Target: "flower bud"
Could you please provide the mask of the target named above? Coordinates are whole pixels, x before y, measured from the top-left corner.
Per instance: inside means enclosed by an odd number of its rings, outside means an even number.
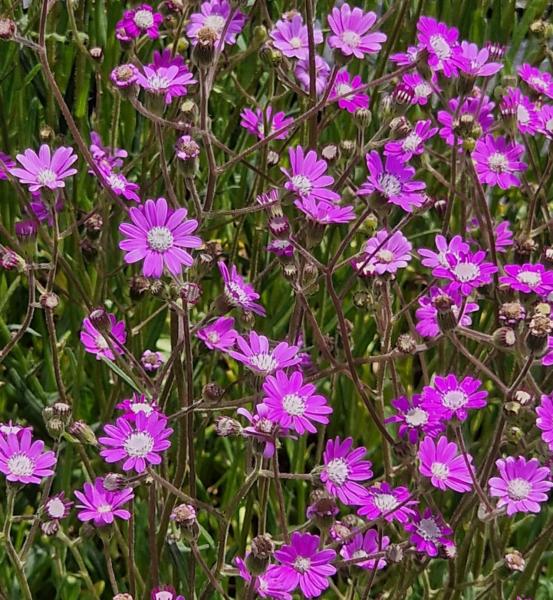
[[[340,141],[340,148],[342,152],[343,152],[345,156],[352,156],[356,149],[356,145],[355,141],[345,139]]]
[[[54,310],[59,304],[59,296],[53,292],[48,292],[40,295],[40,303],[42,307],[47,309]]]
[[[395,118],[391,120],[389,125],[390,131],[395,138],[402,138],[409,134],[412,129],[411,124],[406,117],[402,116]]]
[[[111,71],[110,78],[111,81],[117,89],[124,97],[129,98],[137,97],[136,96],[138,92],[137,82],[138,70],[134,65],[129,63],[117,66]]]
[[[209,26],[204,26],[197,31],[197,42],[193,48],[191,57],[193,62],[198,68],[203,69],[209,68],[213,64],[215,57],[216,45],[219,37],[217,32]]]
[[[79,247],[86,261],[91,262],[95,260],[98,255],[98,244],[94,241],[87,238],[80,239]]]
[[[104,488],[108,491],[121,491],[129,486],[126,478],[122,474],[116,473],[108,473],[104,478],[104,483],[103,481]]]
[[[339,510],[335,499],[328,494],[326,490],[320,489],[312,491],[310,499],[311,503],[308,507],[307,512],[307,517],[312,520],[317,527],[322,531],[327,531],[334,523]]]
[[[266,27],[262,25],[254,26],[252,40],[252,44],[256,47],[260,46],[267,41],[268,35]]]
[[[200,153],[200,147],[196,141],[188,135],[182,135],[177,141],[175,145],[175,156],[179,159],[178,164],[182,171],[185,177],[194,177],[196,173],[198,165],[198,161],[197,159]]]
[[[242,427],[239,421],[230,417],[226,416],[218,416],[215,422],[215,430],[218,436],[225,437],[236,437],[240,435],[242,431]]]
[[[30,243],[35,241],[37,236],[38,229],[36,221],[29,219],[16,222],[14,227],[16,236],[22,243]]]
[[[92,429],[84,421],[80,420],[73,422],[68,428],[67,432],[82,444],[97,446],[98,443],[95,435]]]
[[[15,35],[17,30],[16,23],[11,19],[3,17],[4,18],[0,18],[0,39],[5,40],[11,40]]]
[[[59,439],[65,430],[65,424],[62,419],[55,415],[53,407],[49,406],[43,409],[42,414],[46,428],[50,436],[55,440]]]
[[[102,230],[104,225],[104,221],[102,215],[96,212],[94,212],[87,217],[83,224],[85,230],[87,235],[92,238],[97,238],[100,234]]]
[[[182,102],[180,106],[180,110],[182,118],[187,122],[194,124],[197,120],[199,114],[199,110],[197,105],[192,99],[187,99]]]
[[[507,569],[511,572],[523,572],[526,566],[526,562],[521,553],[517,550],[513,550],[504,556],[504,564]]]
[[[372,115],[371,111],[367,108],[359,108],[355,110],[354,116],[354,120],[357,126],[362,130],[367,128],[371,123],[372,119]]]
[[[432,305],[437,309],[437,320],[440,330],[444,333],[452,330],[457,327],[457,318],[453,311],[454,302],[452,298],[445,294],[441,294],[432,299]]]
[[[46,521],[40,523],[40,527],[43,534],[47,536],[52,536],[56,535],[59,530],[59,521],[55,519],[50,520]]]
[[[493,334],[493,342],[496,347],[500,349],[510,349],[514,347],[517,340],[516,335],[513,329],[509,327],[502,327],[495,330]]]
[[[270,561],[274,553],[275,548],[271,537],[268,533],[254,537],[251,543],[251,551],[246,559],[246,564],[249,571],[253,576],[257,576],[261,575],[265,572]]]
[[[536,251],[538,247],[537,243],[534,239],[527,237],[520,237],[515,240],[514,246],[515,252],[515,261],[521,263],[526,262],[532,253]]]
[[[185,503],[175,506],[171,514],[170,518],[177,526],[187,541],[192,541],[198,538],[199,532],[199,527],[197,522],[196,509],[192,506]]]
[[[89,316],[90,321],[93,326],[97,331],[102,332],[109,332],[111,328],[111,322],[108,314],[106,310],[102,307],[98,307],[91,312]]]
[[[79,537],[84,539],[88,539],[94,537],[94,536],[97,532],[97,528],[92,525],[91,523],[85,522],[80,526],[79,531]]]
[[[149,289],[149,283],[148,279],[142,276],[133,276],[129,282],[129,291],[131,299],[136,300],[143,298],[145,294]]]
[[[401,107],[410,105],[414,97],[414,91],[412,87],[401,82],[397,84],[392,93],[392,99],[396,106]]]
[[[4,247],[5,248],[0,248],[0,267],[6,270],[10,270],[14,269],[18,267],[23,267],[25,263],[24,263],[23,259],[19,257],[19,255],[12,250]]]
[[[96,62],[100,63],[103,62],[104,54],[103,49],[97,46],[90,49],[89,52],[90,57]]]
[[[133,600],[133,598],[130,594],[126,593],[118,593],[120,594],[116,594],[113,598],[113,600]]]
[[[226,391],[221,386],[214,382],[210,382],[205,385],[202,390],[202,397],[204,401],[211,404],[214,403],[219,403],[224,395]]]
[[[386,561],[393,563],[399,563],[403,560],[404,554],[402,547],[398,544],[390,544],[386,549]]]
[[[548,345],[548,337],[553,331],[553,322],[549,316],[538,311],[533,316],[528,327],[528,333],[526,339],[526,345],[529,351],[533,353],[536,357],[540,357],[546,352]]]
[[[62,420],[66,424],[68,423],[71,417],[72,409],[71,411],[71,406],[66,403],[62,402],[57,402],[52,406],[53,416],[54,416]]]

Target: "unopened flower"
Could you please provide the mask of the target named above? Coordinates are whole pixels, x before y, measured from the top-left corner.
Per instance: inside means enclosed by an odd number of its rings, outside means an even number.
[[[178,594],[172,586],[167,585],[163,585],[158,587],[153,588],[151,592],[151,600],[185,600],[184,596]]]
[[[429,557],[436,557],[440,548],[452,542],[449,537],[453,533],[452,529],[445,523],[440,515],[434,513],[428,508],[421,514],[417,513],[413,519],[404,525],[405,530],[411,534],[409,539],[412,544],[414,544],[417,551],[426,553]]]
[[[52,153],[49,145],[43,144],[40,148],[38,154],[30,149],[25,150],[23,154],[17,154],[16,159],[23,168],[15,167],[10,169],[10,173],[19,179],[22,184],[27,185],[32,193],[44,187],[52,190],[65,187],[65,179],[77,173],[77,169],[70,167],[78,158],[71,147],[60,147]]]
[[[110,75],[110,79],[115,86],[120,89],[126,89],[136,84],[139,72],[137,68],[132,63],[119,65],[113,69]]]

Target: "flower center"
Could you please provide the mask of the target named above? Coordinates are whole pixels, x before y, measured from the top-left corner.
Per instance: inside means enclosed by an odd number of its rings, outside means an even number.
[[[123,445],[124,448],[128,455],[132,457],[144,457],[152,451],[154,444],[154,440],[152,436],[145,432],[137,432],[128,436]]]
[[[442,395],[442,401],[443,405],[450,409],[454,410],[460,408],[466,404],[468,400],[468,398],[466,394],[460,390],[453,390],[449,391]]]
[[[374,498],[374,503],[377,508],[382,512],[387,512],[394,509],[399,503],[397,499],[391,494],[377,494]]]
[[[507,158],[503,153],[495,152],[489,156],[488,161],[488,165],[490,169],[494,171],[499,173],[503,172],[508,169],[509,163]]]
[[[219,15],[210,15],[205,18],[204,23],[204,27],[208,27],[214,30],[219,34],[221,33],[224,27],[226,21],[225,18]]]
[[[161,226],[155,226],[148,231],[147,240],[149,247],[153,250],[159,252],[165,252],[173,246],[174,239],[172,233],[167,227]]]
[[[426,82],[422,82],[422,83],[417,84],[414,89],[415,93],[416,96],[421,97],[425,97],[429,96],[432,92],[432,88]]]
[[[381,249],[383,250],[378,251],[376,255],[376,258],[381,262],[389,264],[390,263],[394,260],[394,255],[392,251],[385,249]]]
[[[108,182],[111,188],[116,191],[123,191],[125,188],[125,183],[124,178],[117,174],[111,174],[108,178]]]
[[[104,504],[100,504],[97,508],[97,512],[103,514],[108,513],[112,511],[112,506],[108,503],[102,503]]]
[[[136,12],[134,16],[134,22],[136,26],[142,29],[148,29],[153,26],[154,22],[153,12],[147,10],[141,9]]]
[[[220,338],[219,334],[217,332],[213,331],[212,331],[207,334],[207,336],[208,340],[212,343],[214,344],[219,342]]]
[[[261,418],[257,424],[257,429],[263,433],[267,434],[271,433],[273,429],[273,422],[265,418]]]
[[[56,519],[59,519],[63,517],[65,513],[65,506],[63,502],[58,498],[53,498],[47,502],[46,507],[49,516]]]
[[[477,264],[471,263],[460,263],[455,266],[453,270],[455,275],[459,281],[464,282],[471,281],[477,278],[480,273],[480,269]]]
[[[431,466],[431,471],[434,477],[440,480],[446,480],[449,475],[449,469],[447,465],[443,463],[439,462],[434,462]]]
[[[262,353],[251,356],[250,359],[251,365],[257,370],[264,373],[269,373],[275,370],[278,365],[272,354],[265,353]]]
[[[289,40],[289,42],[290,46],[295,49],[297,49],[301,48],[302,44],[302,42],[301,38],[297,37],[294,37]]]
[[[336,85],[336,95],[341,96],[348,93],[352,91],[353,88],[348,84],[346,83],[340,83]]]
[[[330,461],[326,466],[326,470],[328,477],[333,484],[340,486],[344,484],[348,478],[349,471],[348,466],[345,460],[340,458],[335,458]]]
[[[524,479],[520,478],[515,478],[507,483],[507,491],[510,499],[515,500],[522,500],[526,499],[529,495],[532,489],[530,482]]]
[[[344,43],[352,48],[356,48],[360,45],[361,37],[354,31],[349,30],[344,32],[340,35],[341,39]]]
[[[245,305],[248,301],[248,295],[239,284],[233,281],[231,281],[226,284],[225,289],[225,295],[227,299],[231,304],[238,305]]]
[[[352,560],[353,559],[367,558],[368,554],[365,550],[361,549],[357,550],[351,555]]]
[[[416,407],[410,409],[405,415],[405,420],[407,424],[413,427],[419,427],[427,423],[429,416],[427,412],[420,408]]]
[[[170,82],[168,78],[162,75],[156,73],[148,78],[148,82],[149,90],[155,92],[164,92],[169,86]]]
[[[142,403],[138,402],[137,403],[133,403],[130,407],[132,412],[136,414],[140,412],[142,412],[146,414],[146,415],[150,415],[153,411],[153,407],[148,403]]]
[[[306,195],[310,193],[313,187],[311,180],[307,177],[303,175],[296,175],[292,177],[291,181],[295,189],[298,193],[302,195]]]
[[[401,191],[401,184],[398,178],[393,175],[388,173],[383,173],[379,178],[378,182],[383,192],[386,197],[397,196]]]
[[[404,140],[402,146],[404,150],[411,151],[415,151],[422,141],[421,137],[414,133],[410,133]]]
[[[282,401],[282,405],[284,409],[289,415],[296,416],[301,416],[305,413],[306,407],[304,398],[296,394],[288,394],[283,397]]]
[[[431,518],[423,518],[417,526],[417,532],[424,540],[429,541],[429,540],[433,541],[439,538],[441,531],[439,527],[436,523],[434,519],[430,517]]]
[[[98,350],[105,350],[109,348],[109,346],[106,340],[103,336],[103,335],[99,334],[95,339],[95,343]]]
[[[519,104],[517,107],[517,119],[519,123],[526,124],[529,122],[529,113],[527,109],[523,105]]]
[[[440,35],[433,35],[430,39],[430,45],[432,49],[439,59],[446,59],[450,57],[451,53],[451,49],[447,41]]]
[[[542,91],[543,91],[547,90],[548,86],[548,85],[541,77],[537,76],[533,76],[529,78],[529,83]]]
[[[310,568],[311,564],[311,560],[308,558],[300,556],[298,556],[295,560],[293,565],[295,570],[303,574],[307,572]]]
[[[9,470],[13,475],[24,476],[29,476],[33,473],[35,465],[34,461],[29,457],[22,453],[16,453],[9,458],[7,464]]]
[[[45,169],[41,169],[37,175],[37,179],[39,183],[43,185],[47,185],[56,181],[57,177],[55,172],[52,169],[46,168]]]
[[[519,282],[529,285],[531,288],[541,283],[541,276],[539,272],[521,271],[516,277]]]

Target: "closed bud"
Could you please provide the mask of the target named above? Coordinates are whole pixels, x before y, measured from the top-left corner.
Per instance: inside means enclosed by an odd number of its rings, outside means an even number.
[[[261,575],[265,572],[274,553],[275,548],[272,538],[268,533],[254,537],[251,543],[251,550],[246,560],[246,564],[249,571],[253,576],[257,576]]]
[[[505,415],[507,419],[511,421],[516,422],[516,418],[518,417],[520,412],[521,412],[522,408],[519,402],[513,400],[506,402],[503,406],[503,410]]]
[[[53,292],[46,292],[40,296],[40,303],[42,307],[47,309],[54,310],[59,304],[59,296]]]
[[[191,282],[185,282],[182,286],[180,290],[180,295],[181,299],[185,301],[189,305],[194,306],[198,302],[200,298],[202,293],[202,289],[199,284]]]
[[[284,277],[289,281],[293,282],[296,280],[297,274],[297,268],[295,264],[293,263],[287,263],[282,265],[283,273]]]
[[[289,221],[287,217],[283,215],[279,216],[275,216],[270,218],[268,224],[269,230],[273,236],[279,239],[287,239],[289,235],[290,231],[290,225]]]
[[[216,403],[220,402],[224,395],[226,391],[221,386],[214,382],[210,382],[205,385],[202,390],[202,397],[205,402],[210,403]]]
[[[215,430],[217,434],[221,437],[236,437],[241,435],[242,429],[241,424],[237,420],[227,416],[219,416],[215,422]]]
[[[464,138],[462,142],[462,149],[468,152],[472,152],[475,148],[476,144],[476,140],[472,137],[466,137],[468,138]]]
[[[103,228],[104,222],[103,217],[99,213],[95,212],[86,218],[83,224],[85,230],[88,236],[92,238],[97,238],[100,234]]]
[[[113,492],[117,491],[121,491],[129,486],[126,478],[122,474],[116,473],[108,473],[104,478],[103,484],[105,489]]]
[[[57,534],[59,530],[59,521],[55,519],[51,519],[53,520],[44,521],[40,523],[40,527],[43,534],[47,536],[53,536]]]
[[[180,110],[182,118],[189,122],[193,124],[196,122],[199,115],[199,110],[197,105],[192,99],[187,99],[180,104]]]
[[[532,406],[535,400],[534,396],[525,390],[520,389],[515,391],[513,395],[514,400],[516,400],[522,407],[527,408]]]
[[[339,147],[335,144],[328,144],[322,148],[321,155],[323,159],[330,163],[336,161],[339,157]]]
[[[50,126],[46,125],[44,125],[40,127],[39,132],[39,137],[42,142],[46,142],[47,143],[53,141],[55,134],[54,130]]]
[[[268,154],[267,155],[267,163],[269,167],[271,167],[276,166],[279,162],[280,158],[278,153],[273,150],[269,150]]]
[[[320,531],[327,531],[334,523],[339,510],[335,499],[328,494],[324,489],[318,489],[312,492],[310,500],[311,502],[307,510],[307,517],[311,519]]]
[[[259,25],[255,27],[254,26],[252,40],[253,45],[257,47],[261,45],[267,41],[268,35],[266,27],[262,25]]]
[[[358,127],[363,130],[367,128],[370,124],[372,120],[372,115],[371,111],[367,108],[359,108],[355,110],[354,116],[354,120]]]
[[[23,259],[16,253],[12,250],[4,247],[5,248],[0,248],[0,267],[6,270],[10,270],[14,269],[18,267],[23,267],[25,263]]]
[[[400,116],[392,119],[389,125],[390,131],[395,138],[402,138],[408,135],[412,128],[411,124],[406,117]]]
[[[410,104],[413,99],[414,95],[414,91],[412,87],[405,84],[401,81],[395,88],[392,93],[392,99],[396,105],[402,107]]]
[[[349,538],[352,533],[351,529],[341,522],[337,521],[330,529],[329,534],[335,541],[342,542]]]
[[[456,558],[457,554],[457,547],[454,542],[448,540],[441,545],[439,549],[439,556],[445,559],[452,560]]]
[[[216,46],[218,39],[218,33],[213,29],[207,26],[204,26],[197,31],[197,41],[192,51],[192,61],[198,68],[203,69],[209,68],[213,64],[215,57]]]
[[[489,56],[489,60],[495,62],[500,61],[504,57],[506,50],[505,46],[496,42],[487,41],[484,47],[488,50]]]
[[[386,561],[393,563],[399,563],[403,560],[404,554],[402,547],[398,544],[390,544],[386,549]]]
[[[96,446],[98,443],[96,437],[94,433],[88,424],[81,420],[73,422],[68,428],[68,433],[75,438],[81,443],[83,444]]]
[[[454,301],[448,294],[441,294],[432,299],[432,305],[437,309],[437,320],[440,330],[445,333],[454,329],[457,327],[457,318],[453,311]]]
[[[507,569],[511,572],[523,572],[526,566],[526,562],[522,554],[517,550],[513,550],[504,556],[504,564]]]
[[[515,240],[514,248],[515,250],[515,260],[519,263],[526,262],[533,252],[537,250],[538,246],[536,241],[529,237],[520,237]]]
[[[187,541],[193,541],[197,539],[199,535],[199,526],[197,520],[196,510],[193,506],[183,503],[175,507],[171,513],[170,518],[177,526]]]
[[[136,300],[143,298],[146,293],[149,289],[149,280],[142,276],[134,276],[130,279],[129,286],[129,292],[131,299]]]
[[[102,48],[100,47],[94,47],[89,50],[90,57],[96,62],[102,62],[104,57],[104,53]]]
[[[120,594],[116,594],[113,598],[113,600],[134,600],[132,595],[131,595],[127,593],[118,593]]]
[[[364,308],[369,305],[370,301],[370,295],[367,291],[363,290],[358,290],[360,291],[355,292],[353,296],[353,301],[354,305],[358,308]]]
[[[549,315],[538,312],[537,311],[533,316],[528,327],[528,333],[526,339],[526,344],[529,351],[533,353],[536,357],[540,357],[546,352],[548,345],[548,337],[553,331],[553,322]]]
[[[516,335],[513,329],[509,327],[500,327],[494,331],[493,336],[493,342],[496,347],[500,349],[510,349],[514,347],[517,340]]]
[[[16,237],[23,243],[34,242],[37,236],[38,229],[36,221],[31,219],[28,219],[16,222],[14,226]]]
[[[505,434],[506,441],[515,444],[517,444],[524,438],[525,434],[523,430],[516,426],[511,426],[506,429]]]
[[[52,407],[53,416],[57,417],[63,421],[67,424],[71,417],[71,406],[66,403],[62,402],[56,402]]]
[[[90,321],[94,328],[101,332],[106,332],[110,331],[111,327],[111,323],[107,311],[103,307],[99,307],[91,312],[89,316]]]
[[[0,18],[0,39],[5,40],[11,40],[15,35],[17,30],[16,24],[12,19],[6,18]]]

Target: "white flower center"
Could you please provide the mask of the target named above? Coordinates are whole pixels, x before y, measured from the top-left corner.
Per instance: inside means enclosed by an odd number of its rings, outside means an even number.
[[[273,422],[265,418],[261,418],[257,424],[257,429],[262,432],[267,434],[271,433],[273,429]]]
[[[125,187],[125,182],[124,178],[117,174],[112,174],[107,179],[108,183],[113,190],[118,191],[124,191]]]
[[[103,336],[103,335],[99,334],[95,339],[95,343],[98,350],[105,350],[109,348],[109,346],[106,340]]]
[[[272,354],[266,353],[259,353],[261,354],[254,355],[250,357],[250,361],[252,366],[258,371],[264,373],[269,373],[275,370],[278,365]]]
[[[414,133],[410,133],[404,140],[402,146],[403,149],[409,151],[415,151],[422,141],[421,137]]]
[[[429,540],[434,541],[438,539],[441,534],[441,530],[440,529],[433,518],[429,517],[430,518],[423,518],[417,526],[417,532],[424,540],[429,541]]]
[[[517,120],[518,122],[523,124],[527,124],[529,121],[530,116],[528,110],[521,104],[520,103],[517,107]]]
[[[547,90],[548,86],[547,82],[539,76],[533,76],[529,78],[529,83],[539,89],[543,91]]]
[[[174,596],[172,592],[168,591],[160,591],[155,594],[155,600],[173,600]]]
[[[377,508],[382,512],[387,512],[393,510],[399,503],[397,499],[391,494],[377,494],[374,498],[374,503]]]
[[[427,423],[429,417],[428,412],[418,407],[409,409],[405,415],[405,420],[407,424],[413,427],[419,427]]]
[[[153,92],[164,92],[169,86],[170,82],[168,78],[162,75],[155,74],[147,78],[149,90]]]
[[[526,271],[521,271],[515,278],[520,282],[526,284],[531,287],[536,286],[541,283],[541,277],[540,273],[536,272]]]
[[[139,402],[135,403],[132,403],[130,406],[132,412],[136,414],[140,412],[142,412],[146,414],[146,415],[150,415],[153,411],[153,408],[151,404],[144,402]]]
[[[295,560],[293,565],[296,571],[300,572],[301,574],[305,573],[309,570],[311,565],[311,561],[310,559],[306,557],[298,556]]]
[[[326,466],[326,470],[328,477],[333,484],[340,486],[344,484],[348,478],[349,471],[348,466],[345,460],[341,458],[335,458],[330,461]]]
[[[389,264],[390,263],[394,260],[394,255],[392,251],[385,249],[381,249],[383,250],[378,251],[376,255],[377,260],[381,262]]]
[[[499,173],[503,172],[508,169],[509,163],[508,158],[503,154],[499,152],[495,152],[488,157],[488,165],[491,170]]]
[[[102,514],[107,513],[112,511],[112,506],[108,503],[103,503],[98,506],[96,510],[97,510],[97,512]]]
[[[336,85],[336,94],[337,96],[341,96],[350,92],[351,92],[353,88],[350,85],[346,83],[340,83]]]
[[[365,558],[369,555],[368,554],[365,550],[361,549],[357,550],[351,555],[352,560],[353,559],[358,559]]]
[[[429,84],[425,82],[421,82],[415,86],[414,90],[417,97],[423,97],[423,98],[427,97],[432,93],[432,89],[430,85]]]
[[[292,185],[293,184],[296,191],[302,195],[307,195],[312,190],[313,186],[311,180],[307,177],[303,175],[296,175],[291,178]]]
[[[301,48],[302,44],[302,42],[301,38],[297,37],[294,37],[289,40],[289,42],[290,46],[295,49],[297,49]]]
[[[47,185],[56,181],[57,177],[56,173],[52,169],[46,168],[40,170],[37,175],[37,179],[39,183],[43,185]]]
[[[132,457],[144,457],[153,450],[154,443],[154,439],[149,433],[143,432],[137,432],[129,435],[125,441],[123,446],[128,455]]]
[[[549,133],[553,132],[553,118],[550,119],[545,122],[545,128]]]
[[[238,283],[231,281],[226,284],[225,289],[225,296],[229,302],[234,305],[245,305],[248,301],[249,297],[242,287]]]
[[[272,243],[273,248],[282,249],[286,249],[291,246],[290,242],[287,240],[274,240]]]
[[[215,331],[212,331],[207,334],[207,336],[208,340],[212,343],[214,344],[219,342],[220,338],[219,334]]]
[[[449,469],[447,465],[443,463],[439,462],[434,462],[431,466],[431,471],[434,477],[440,480],[446,480],[449,475]]]
[[[162,252],[166,251],[173,246],[174,239],[172,233],[167,227],[161,226],[155,226],[148,231],[147,237],[147,241],[150,248],[155,251]]]
[[[446,59],[450,57],[451,53],[451,49],[447,41],[440,35],[433,35],[430,39],[430,45],[432,49],[439,59]]]
[[[473,263],[459,263],[454,267],[453,271],[458,280],[462,282],[472,281],[478,277],[480,273],[480,269],[479,266]]]
[[[154,22],[153,12],[147,10],[141,9],[136,12],[134,16],[134,22],[136,26],[142,29],[148,29],[153,26]]]
[[[284,409],[289,415],[296,416],[301,416],[305,413],[306,407],[305,399],[297,394],[286,394],[282,400],[282,405]]]
[[[208,27],[214,30],[219,34],[221,33],[224,27],[226,22],[225,18],[219,15],[210,15],[205,18],[204,23],[204,27]]]
[[[532,489],[531,483],[524,479],[520,478],[516,478],[508,482],[507,486],[507,490],[509,497],[513,500],[522,500],[526,499],[529,495]]]
[[[22,453],[16,453],[9,458],[7,462],[8,469],[13,475],[24,476],[28,476],[32,475],[35,466],[35,462],[31,458],[26,455]]]
[[[347,45],[352,48],[357,48],[361,41],[361,37],[356,32],[348,30],[343,32],[340,37],[342,41]]]
[[[466,394],[460,390],[453,390],[449,391],[442,395],[442,401],[443,405],[450,409],[455,410],[462,407],[468,402],[468,398]]]
[[[379,178],[378,182],[383,192],[386,197],[397,196],[401,191],[402,187],[400,182],[398,178],[393,175],[388,173],[383,173]]]
[[[52,498],[47,502],[46,507],[49,516],[56,519],[59,519],[63,517],[65,513],[65,506],[63,502],[58,498]]]

